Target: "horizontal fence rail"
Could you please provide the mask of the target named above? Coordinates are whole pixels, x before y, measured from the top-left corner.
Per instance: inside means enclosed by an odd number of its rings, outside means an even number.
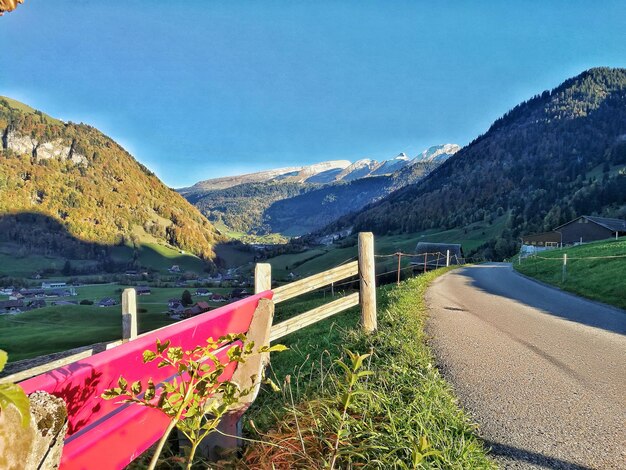
[[[358,262],[355,261],[312,276],[273,289],[274,295],[273,299],[274,303],[279,303],[309,292],[313,291],[344,279],[357,275],[359,271],[358,266]]]
[[[359,293],[354,293],[308,311],[295,317],[289,319],[273,326],[270,333],[270,341],[273,342],[287,335],[292,332],[296,331],[355,306],[359,304]]]

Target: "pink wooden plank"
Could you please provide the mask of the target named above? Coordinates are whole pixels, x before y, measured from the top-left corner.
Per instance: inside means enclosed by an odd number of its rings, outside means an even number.
[[[115,386],[121,374],[130,382],[137,380],[145,381],[150,377],[157,383],[167,380],[172,373],[169,369],[157,369],[156,362],[142,364],[142,352],[147,349],[154,350],[156,339],[163,341],[170,340],[172,345],[188,349],[204,344],[209,337],[216,338],[228,333],[246,333],[260,298],[272,298],[272,292],[268,291],[177,323],[112,349],[19,383],[28,394],[41,389],[64,399],[68,406],[69,427],[65,442],[61,465],[62,470],[95,468],[93,462],[98,462],[97,468],[122,468],[155,442],[162,434],[167,425],[167,419],[157,411],[137,406],[119,404],[101,399],[102,391]],[[230,378],[235,367],[233,363],[224,379]],[[226,360],[226,349],[219,354]]]

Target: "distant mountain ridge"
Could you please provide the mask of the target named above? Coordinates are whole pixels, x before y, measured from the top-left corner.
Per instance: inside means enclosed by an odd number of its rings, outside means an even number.
[[[192,253],[208,260],[214,257],[213,244],[222,237],[202,215],[180,195],[166,186],[151,172],[115,142],[91,126],[63,122],[9,98],[0,98],[0,242],[9,242],[28,247],[28,251],[79,257],[78,251],[89,251],[91,245],[101,247],[138,244],[147,241],[172,247]]]
[[[401,153],[393,159],[378,161],[371,159],[362,159],[353,163],[347,160],[336,160],[321,162],[313,165],[281,168],[261,171],[247,174],[222,177],[200,181],[192,186],[178,189],[179,193],[186,197],[207,191],[229,188],[243,183],[258,183],[272,181],[279,181],[303,183],[324,184],[342,181],[349,181],[370,176],[390,175],[403,168],[419,162],[442,162],[461,149],[457,144],[444,144],[431,147],[411,159],[405,153]]]
[[[364,159],[351,163],[346,160],[330,161],[308,166],[276,169],[243,175],[201,181],[188,188],[183,188],[178,191],[200,209],[211,221],[223,223],[231,230],[248,233],[280,233],[290,235],[302,235],[320,228],[338,218],[378,200],[393,191],[419,180],[460,149],[456,144],[444,144],[431,147],[412,159],[402,152],[397,157],[379,162],[371,159]]]

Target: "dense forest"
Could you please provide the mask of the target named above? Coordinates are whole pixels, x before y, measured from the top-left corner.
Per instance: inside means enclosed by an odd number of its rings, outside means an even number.
[[[210,190],[199,194],[192,194],[186,197],[192,203],[212,222],[221,222],[231,229],[239,232],[261,234],[272,232],[272,228],[266,223],[264,213],[274,202],[301,195],[318,187],[319,185],[308,183],[277,181],[245,183],[223,189]]]
[[[0,150],[0,215],[2,227],[0,241],[26,243],[32,251],[52,252],[73,257],[79,249],[86,257],[91,257],[89,242],[105,245],[136,244],[146,240],[170,245],[210,260],[214,255],[212,246],[221,236],[203,216],[179,194],[168,188],[152,173],[115,142],[94,128],[87,125],[61,122],[16,101],[0,97],[0,135],[2,139]],[[36,227],[43,222],[46,227]]]
[[[505,213],[510,215],[505,229],[499,238],[488,241],[480,250],[487,257],[496,259],[512,254],[518,246],[518,235],[549,230],[579,215],[592,214],[620,217],[626,217],[626,69],[595,68],[585,72],[550,91],[546,91],[519,105],[496,121],[486,133],[476,139],[418,183],[404,188],[354,214],[345,217],[327,227],[323,232],[331,232],[346,226],[354,226],[355,231],[371,230],[379,234],[417,232],[425,229],[462,227],[473,222],[488,220]]]

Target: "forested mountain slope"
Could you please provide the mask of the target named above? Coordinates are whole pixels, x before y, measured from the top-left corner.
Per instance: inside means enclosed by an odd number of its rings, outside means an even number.
[[[626,217],[626,69],[594,68],[568,80],[552,91],[546,91],[519,105],[496,121],[485,134],[476,139],[418,183],[404,188],[357,213],[341,219],[323,230],[327,232],[350,226],[356,231],[371,230],[379,234],[417,232],[425,229],[462,227],[475,221],[490,220],[507,212],[511,215],[502,236],[487,243],[482,251],[490,257],[502,257],[514,252],[519,234],[551,229],[581,214],[598,214]]]
[[[208,259],[214,256],[212,246],[220,235],[200,213],[180,195],[167,187],[152,173],[115,142],[94,128],[84,124],[64,123],[11,99],[0,97],[0,202],[0,240],[16,243],[33,251],[71,256],[90,257],[93,253],[84,253],[92,243],[100,246],[139,243],[143,240],[170,245]]]

